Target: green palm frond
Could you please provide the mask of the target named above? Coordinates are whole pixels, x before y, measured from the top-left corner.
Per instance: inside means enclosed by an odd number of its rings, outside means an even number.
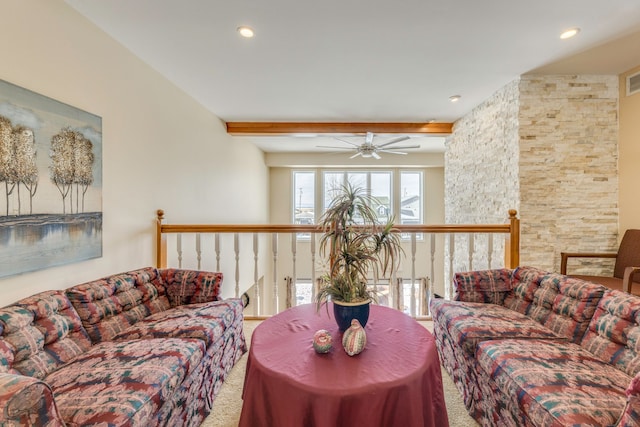
[[[403,252],[398,231],[393,228],[395,218],[391,217],[385,224],[379,223],[375,209],[376,199],[360,188],[354,188],[350,183],[340,189],[319,221],[319,227],[323,232],[319,242],[321,256],[329,256],[330,270],[328,276],[323,278],[323,284],[315,299],[319,309],[329,299],[351,302],[368,299],[376,299],[376,295],[367,287],[367,276],[370,270],[383,275],[399,265],[400,257]]]

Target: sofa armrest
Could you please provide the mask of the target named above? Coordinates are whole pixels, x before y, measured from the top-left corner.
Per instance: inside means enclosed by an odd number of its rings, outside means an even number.
[[[168,297],[172,307],[180,305],[192,304],[206,302],[221,300],[220,294],[223,277],[222,272],[212,272],[171,268],[159,270],[165,285]]]
[[[64,427],[65,423],[60,415],[55,403],[52,391],[46,383],[31,377],[6,373],[0,373],[0,426],[31,426]]]
[[[511,278],[513,270],[509,269],[493,269],[491,270],[485,270],[457,273],[454,275],[454,300],[470,302],[478,302],[498,304],[502,304],[506,295],[512,288],[512,282]]]
[[[631,293],[631,285],[633,281],[633,277],[635,273],[640,273],[640,266],[636,267],[637,266],[629,266],[625,268],[624,272],[622,289],[624,292]]]
[[[618,427],[632,427],[640,425],[640,372],[633,379],[626,390],[627,402],[621,417],[615,425]]]
[[[567,264],[569,258],[616,258],[618,253],[579,253],[565,252],[561,252],[561,274],[566,275],[567,273]]]

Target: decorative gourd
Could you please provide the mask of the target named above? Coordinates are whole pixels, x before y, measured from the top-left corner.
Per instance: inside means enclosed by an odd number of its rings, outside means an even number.
[[[330,351],[332,347],[332,338],[331,334],[326,330],[322,329],[317,331],[314,335],[313,340],[313,346],[314,350],[318,353],[326,353]]]
[[[363,351],[366,345],[366,332],[357,319],[352,319],[350,327],[344,332],[342,340],[342,344],[346,352],[349,356],[353,356],[358,354]]]

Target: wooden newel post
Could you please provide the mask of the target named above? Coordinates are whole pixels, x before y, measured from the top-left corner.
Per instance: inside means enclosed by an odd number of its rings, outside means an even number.
[[[519,266],[520,236],[520,221],[517,216],[517,212],[514,208],[509,211],[510,230],[509,245],[509,260],[508,267],[513,269]]]
[[[157,209],[156,234],[156,268],[166,268],[166,264],[167,260],[166,256],[167,252],[167,245],[166,236],[162,232],[162,222],[164,218],[164,211],[161,209]]]

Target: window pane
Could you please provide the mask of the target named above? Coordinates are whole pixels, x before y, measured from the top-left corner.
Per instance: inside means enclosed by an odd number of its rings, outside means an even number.
[[[324,172],[323,196],[324,204],[323,209],[326,209],[329,205],[334,197],[336,191],[340,189],[344,184],[344,172]]]
[[[371,195],[375,198],[377,206],[374,207],[378,215],[378,220],[383,223],[388,221],[392,211],[391,204],[391,172],[373,172],[370,174],[371,190]]]
[[[422,198],[422,172],[401,172],[400,182],[401,200],[400,224],[418,224],[422,223]]]
[[[368,189],[367,182],[367,173],[357,172],[349,172],[347,177],[348,181],[352,186],[354,188],[361,188],[366,190]]]
[[[294,209],[294,224],[315,224],[315,172],[294,172],[294,199],[293,203]]]

